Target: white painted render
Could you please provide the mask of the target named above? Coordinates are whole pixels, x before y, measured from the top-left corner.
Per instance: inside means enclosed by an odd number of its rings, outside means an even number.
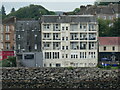
[[[80,23],[73,22],[75,23],[43,23],[41,24],[42,30],[42,44],[43,58],[44,66],[47,67],[57,67],[56,64],[60,64],[60,67],[71,67],[69,66],[76,67],[95,67],[97,65],[98,61],[98,38],[97,40],[98,34],[98,26],[97,22],[78,22]],[[82,40],[82,35],[86,37],[87,38],[93,37],[96,39],[94,40]],[[57,24],[58,24],[58,29],[57,27],[56,31],[52,31],[54,30],[53,27]],[[54,38],[53,37],[55,33],[59,35],[55,36],[58,39],[54,40],[53,40]],[[82,27],[86,26],[86,29],[80,29],[80,25],[82,24]],[[57,56],[60,58],[53,59],[53,52],[55,55],[56,58]],[[46,56],[49,56],[49,58],[51,57],[51,59],[47,59],[46,57],[45,59],[45,53],[47,53]],[[89,28],[90,28],[89,25],[94,25],[94,26],[90,31]],[[50,25],[48,29],[45,29],[46,24],[47,25]],[[56,48],[52,45],[56,45],[56,43],[58,43]],[[91,44],[91,49],[89,49],[89,44]],[[84,46],[86,47],[83,49],[80,48]],[[77,39],[75,40],[70,38],[74,37],[73,38]],[[66,30],[66,27],[68,27],[68,30]],[[92,43],[94,44],[92,48]],[[63,28],[64,26],[64,30],[62,30]],[[59,56],[58,56],[57,52],[58,54],[59,52]],[[64,51],[63,49],[64,46]],[[68,48],[67,50],[65,49]],[[72,35],[73,33],[73,37]],[[76,37],[75,35],[76,33]],[[90,33],[90,37],[89,35]],[[81,38],[80,36],[81,34]],[[48,35],[48,39],[47,37]],[[57,53],[55,53],[56,51]],[[47,46],[49,47],[46,47]],[[59,68],[59,65],[58,66]]]

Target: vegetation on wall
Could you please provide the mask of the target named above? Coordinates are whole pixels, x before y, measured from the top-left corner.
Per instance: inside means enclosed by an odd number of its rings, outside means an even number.
[[[5,60],[0,61],[0,67],[16,67],[16,57],[10,57],[7,59],[3,59]]]

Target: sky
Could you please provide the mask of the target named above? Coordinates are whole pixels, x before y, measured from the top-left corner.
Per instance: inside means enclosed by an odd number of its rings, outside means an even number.
[[[76,8],[78,8],[82,5],[86,5],[91,4],[93,5],[95,1],[106,1],[104,2],[116,1],[116,2],[120,1],[120,0],[0,0],[0,5],[4,5],[5,7],[6,13],[8,14],[14,6],[15,10],[17,10],[22,7],[27,6],[31,4],[41,5],[47,9],[51,11],[72,11]]]
[[[30,5],[30,4],[41,5],[47,9],[51,11],[73,11],[75,8],[79,8],[81,4],[82,5],[92,4],[93,5],[95,0],[2,0],[1,5],[4,5],[5,7],[6,13],[8,14],[14,6],[15,10],[17,10],[22,7]]]

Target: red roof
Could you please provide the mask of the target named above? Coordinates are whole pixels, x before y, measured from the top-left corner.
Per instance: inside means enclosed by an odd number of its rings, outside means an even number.
[[[99,45],[120,45],[120,37],[99,37],[98,39],[99,41]]]

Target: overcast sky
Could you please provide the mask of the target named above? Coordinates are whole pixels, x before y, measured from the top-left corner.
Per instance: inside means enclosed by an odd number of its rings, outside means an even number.
[[[96,0],[2,0],[2,5],[6,6],[5,7],[6,13],[8,14],[11,10],[13,7],[17,10],[22,7],[27,6],[31,4],[41,5],[47,9],[51,11],[71,11],[75,9],[75,8],[79,8],[80,6],[81,5],[94,4],[94,1]]]
[[[91,4],[93,5],[96,0],[5,0],[0,0],[1,3],[0,4],[5,6],[6,13],[8,14],[11,10],[13,7],[17,10],[22,7],[27,6],[31,4],[41,5],[47,9],[51,11],[72,11],[76,8],[78,8],[82,5],[86,5]],[[118,1],[120,0],[105,0],[107,1],[109,2],[110,1]],[[101,1],[99,0],[97,0],[97,1]],[[102,0],[102,1],[106,1],[104,0]]]

